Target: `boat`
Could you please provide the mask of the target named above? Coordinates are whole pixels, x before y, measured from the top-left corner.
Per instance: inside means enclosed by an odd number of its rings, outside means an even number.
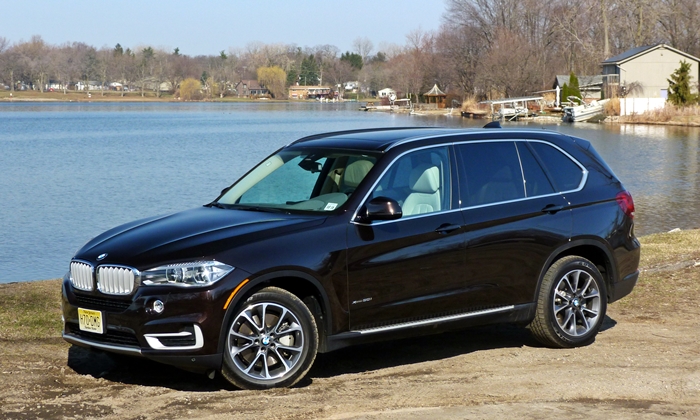
[[[496,114],[498,119],[504,119],[510,121],[512,121],[522,116],[528,116],[529,113],[527,108],[523,104],[515,102],[505,103],[501,104],[500,110]]]
[[[562,121],[567,122],[581,122],[586,121],[599,114],[603,114],[604,107],[608,99],[604,99],[599,101],[593,101],[589,103],[584,102],[582,99],[576,96],[569,96],[567,99],[573,104],[563,108],[563,112]],[[573,105],[574,102],[578,102],[580,105]]]

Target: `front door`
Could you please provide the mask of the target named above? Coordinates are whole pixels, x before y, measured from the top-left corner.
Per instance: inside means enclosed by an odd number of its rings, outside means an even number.
[[[463,218],[457,207],[452,183],[454,166],[448,145],[408,153],[398,158],[382,176],[367,199],[380,196],[394,198],[402,206],[403,216],[398,220],[372,223],[368,225],[351,224],[348,229],[348,274],[350,325],[352,330],[358,330],[420,320],[450,314],[460,309],[460,295],[462,291],[462,271],[465,261],[465,250],[462,232]]]

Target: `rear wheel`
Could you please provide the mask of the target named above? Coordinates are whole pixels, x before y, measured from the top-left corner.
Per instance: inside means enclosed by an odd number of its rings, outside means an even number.
[[[268,287],[254,294],[237,308],[227,331],[226,344],[222,374],[227,380],[239,388],[248,389],[261,389],[292,386],[300,380],[309,370],[315,358],[318,345],[318,333],[314,318],[304,303],[291,293],[275,287]]]
[[[587,259],[577,256],[569,256],[556,261],[547,271],[542,283],[537,304],[536,315],[529,327],[538,340],[547,346],[566,348],[586,345],[591,343],[600,329],[606,312],[607,302],[607,295],[604,280],[596,266]]]

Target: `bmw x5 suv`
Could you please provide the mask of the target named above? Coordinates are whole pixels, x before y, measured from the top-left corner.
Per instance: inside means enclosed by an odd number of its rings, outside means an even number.
[[[640,246],[634,234],[632,197],[587,140],[543,130],[508,130],[498,127],[473,130],[433,128],[391,128],[336,132],[302,138],[273,153],[208,204],[192,210],[130,222],[95,237],[74,255],[62,287],[63,338],[74,345],[138,356],[210,375],[219,372],[236,387],[252,389],[292,386],[309,371],[317,354],[357,343],[504,322],[528,325],[533,335],[547,346],[564,348],[591,344],[605,318],[606,306],[631,292],[637,280]]]

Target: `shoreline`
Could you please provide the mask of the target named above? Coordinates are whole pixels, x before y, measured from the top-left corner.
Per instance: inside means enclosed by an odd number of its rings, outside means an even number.
[[[103,96],[97,93],[88,98],[86,93],[69,92],[65,94],[61,92],[19,92],[19,96],[10,97],[8,91],[0,92],[0,104],[45,103],[290,103],[294,102],[305,103],[318,103],[314,100],[289,100],[237,98],[215,98],[191,101],[184,101],[168,96],[163,97],[147,96],[142,97],[137,93],[131,93],[126,96],[122,96],[111,93]],[[608,116],[597,123],[612,124],[651,125],[681,127],[700,127],[700,118],[682,117],[685,121],[666,121],[640,120],[638,116],[633,116],[635,120],[618,116]],[[375,109],[367,111],[374,112],[383,112],[407,114],[418,117],[425,116],[435,116],[468,118],[461,115],[462,110],[458,107],[448,109],[437,109],[423,110],[397,109],[391,110]],[[551,124],[562,123],[560,116],[548,115],[522,118],[518,121]],[[352,100],[342,102],[350,102],[359,103],[371,101],[371,98],[363,101]],[[483,118],[469,118],[491,121],[487,116]],[[63,97],[49,97],[57,94]]]

